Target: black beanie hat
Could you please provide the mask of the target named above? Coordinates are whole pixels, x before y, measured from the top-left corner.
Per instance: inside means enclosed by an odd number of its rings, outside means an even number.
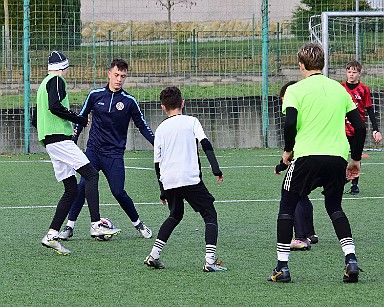
[[[69,67],[69,63],[65,55],[58,51],[54,51],[52,52],[51,52],[48,58],[48,70],[63,70]]]

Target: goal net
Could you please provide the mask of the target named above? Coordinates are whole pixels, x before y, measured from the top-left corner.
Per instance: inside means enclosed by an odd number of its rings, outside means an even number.
[[[360,62],[363,66],[361,81],[370,88],[372,101],[379,126],[382,130],[383,125],[384,81],[382,76],[384,69],[384,35],[383,31],[384,27],[384,11],[360,12],[334,12],[324,12],[320,15],[311,16],[309,22],[309,30],[312,41],[320,43],[323,47],[325,52],[325,64],[323,73],[328,76],[339,81],[345,81],[346,75],[346,65],[349,61],[356,60]],[[371,147],[375,147],[371,133],[372,129],[370,120],[367,118],[367,131],[366,146]]]

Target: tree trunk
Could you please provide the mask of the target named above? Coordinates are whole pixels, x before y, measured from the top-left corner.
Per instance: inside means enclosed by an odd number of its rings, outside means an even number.
[[[168,1],[167,9],[168,13],[168,45],[169,43],[168,50],[169,69],[169,73],[172,74],[173,70],[172,59],[172,27],[171,12],[172,8],[171,1],[169,0]]]
[[[5,43],[6,61],[6,65],[8,73],[8,81],[12,81],[12,71],[11,42],[10,36],[9,19],[8,0],[4,0],[4,15],[5,23],[4,27],[5,33]]]

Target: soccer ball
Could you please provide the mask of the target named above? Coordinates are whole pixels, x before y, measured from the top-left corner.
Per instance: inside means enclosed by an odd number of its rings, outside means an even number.
[[[115,228],[113,222],[108,218],[104,217],[100,219],[100,221],[104,226],[109,228],[111,229]]]

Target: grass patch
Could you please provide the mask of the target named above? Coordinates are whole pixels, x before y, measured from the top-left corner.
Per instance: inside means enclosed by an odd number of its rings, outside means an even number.
[[[205,99],[214,98],[235,97],[262,96],[262,84],[236,84],[208,86],[198,86],[194,85],[190,86],[180,86],[183,93],[183,99]],[[159,101],[159,95],[164,86],[154,86],[156,87],[144,88],[131,88],[133,89],[125,88],[129,93],[135,96],[138,101]],[[9,108],[24,108],[24,99],[23,95],[5,95],[0,97],[0,108],[6,109]],[[70,103],[74,105],[82,105],[87,97],[89,91],[82,92],[70,92],[69,95]],[[269,90],[271,95],[277,95],[283,83],[275,83],[270,85],[270,89]],[[32,105],[36,105],[36,95],[32,94],[30,100]]]
[[[149,252],[154,241],[141,238],[123,211],[112,197],[104,178],[101,174],[100,189],[101,204],[111,204],[101,206],[101,214],[110,218],[122,230],[122,234],[108,242],[96,242],[89,237],[89,216],[86,206],[81,213],[73,239],[64,244],[74,252],[68,257],[60,256],[41,246],[40,241],[46,232],[63,189],[62,184],[56,182],[48,155],[30,155],[0,156],[1,169],[0,214],[11,230],[2,239],[2,264],[0,268],[0,277],[3,282],[0,292],[3,306],[56,306],[60,305],[81,306],[97,305],[130,306],[201,306],[206,304],[216,306],[265,306],[269,305],[302,306],[346,305],[351,306],[381,306],[381,291],[384,286],[380,270],[384,248],[382,237],[382,211],[383,193],[381,175],[383,171],[383,152],[369,152],[370,158],[362,159],[361,194],[355,197],[344,195],[343,207],[351,223],[360,265],[364,270],[358,284],[342,284],[344,258],[330,221],[325,211],[320,190],[315,190],[310,196],[314,205],[314,223],[320,242],[307,252],[293,252],[289,260],[293,282],[285,285],[267,283],[266,278],[276,264],[276,222],[282,177],[273,174],[273,168],[280,159],[281,150],[224,150],[216,151],[224,176],[224,184],[217,184],[202,154],[203,179],[215,198],[219,219],[218,256],[228,268],[228,272],[207,274],[201,271],[204,258],[203,221],[187,204],[184,219],[175,230],[163,252],[162,258],[167,268],[160,271],[147,269],[142,261]],[[159,227],[168,214],[168,209],[158,202],[159,191],[154,171],[151,152],[126,152],[126,189],[135,202],[141,218],[157,234]]]

